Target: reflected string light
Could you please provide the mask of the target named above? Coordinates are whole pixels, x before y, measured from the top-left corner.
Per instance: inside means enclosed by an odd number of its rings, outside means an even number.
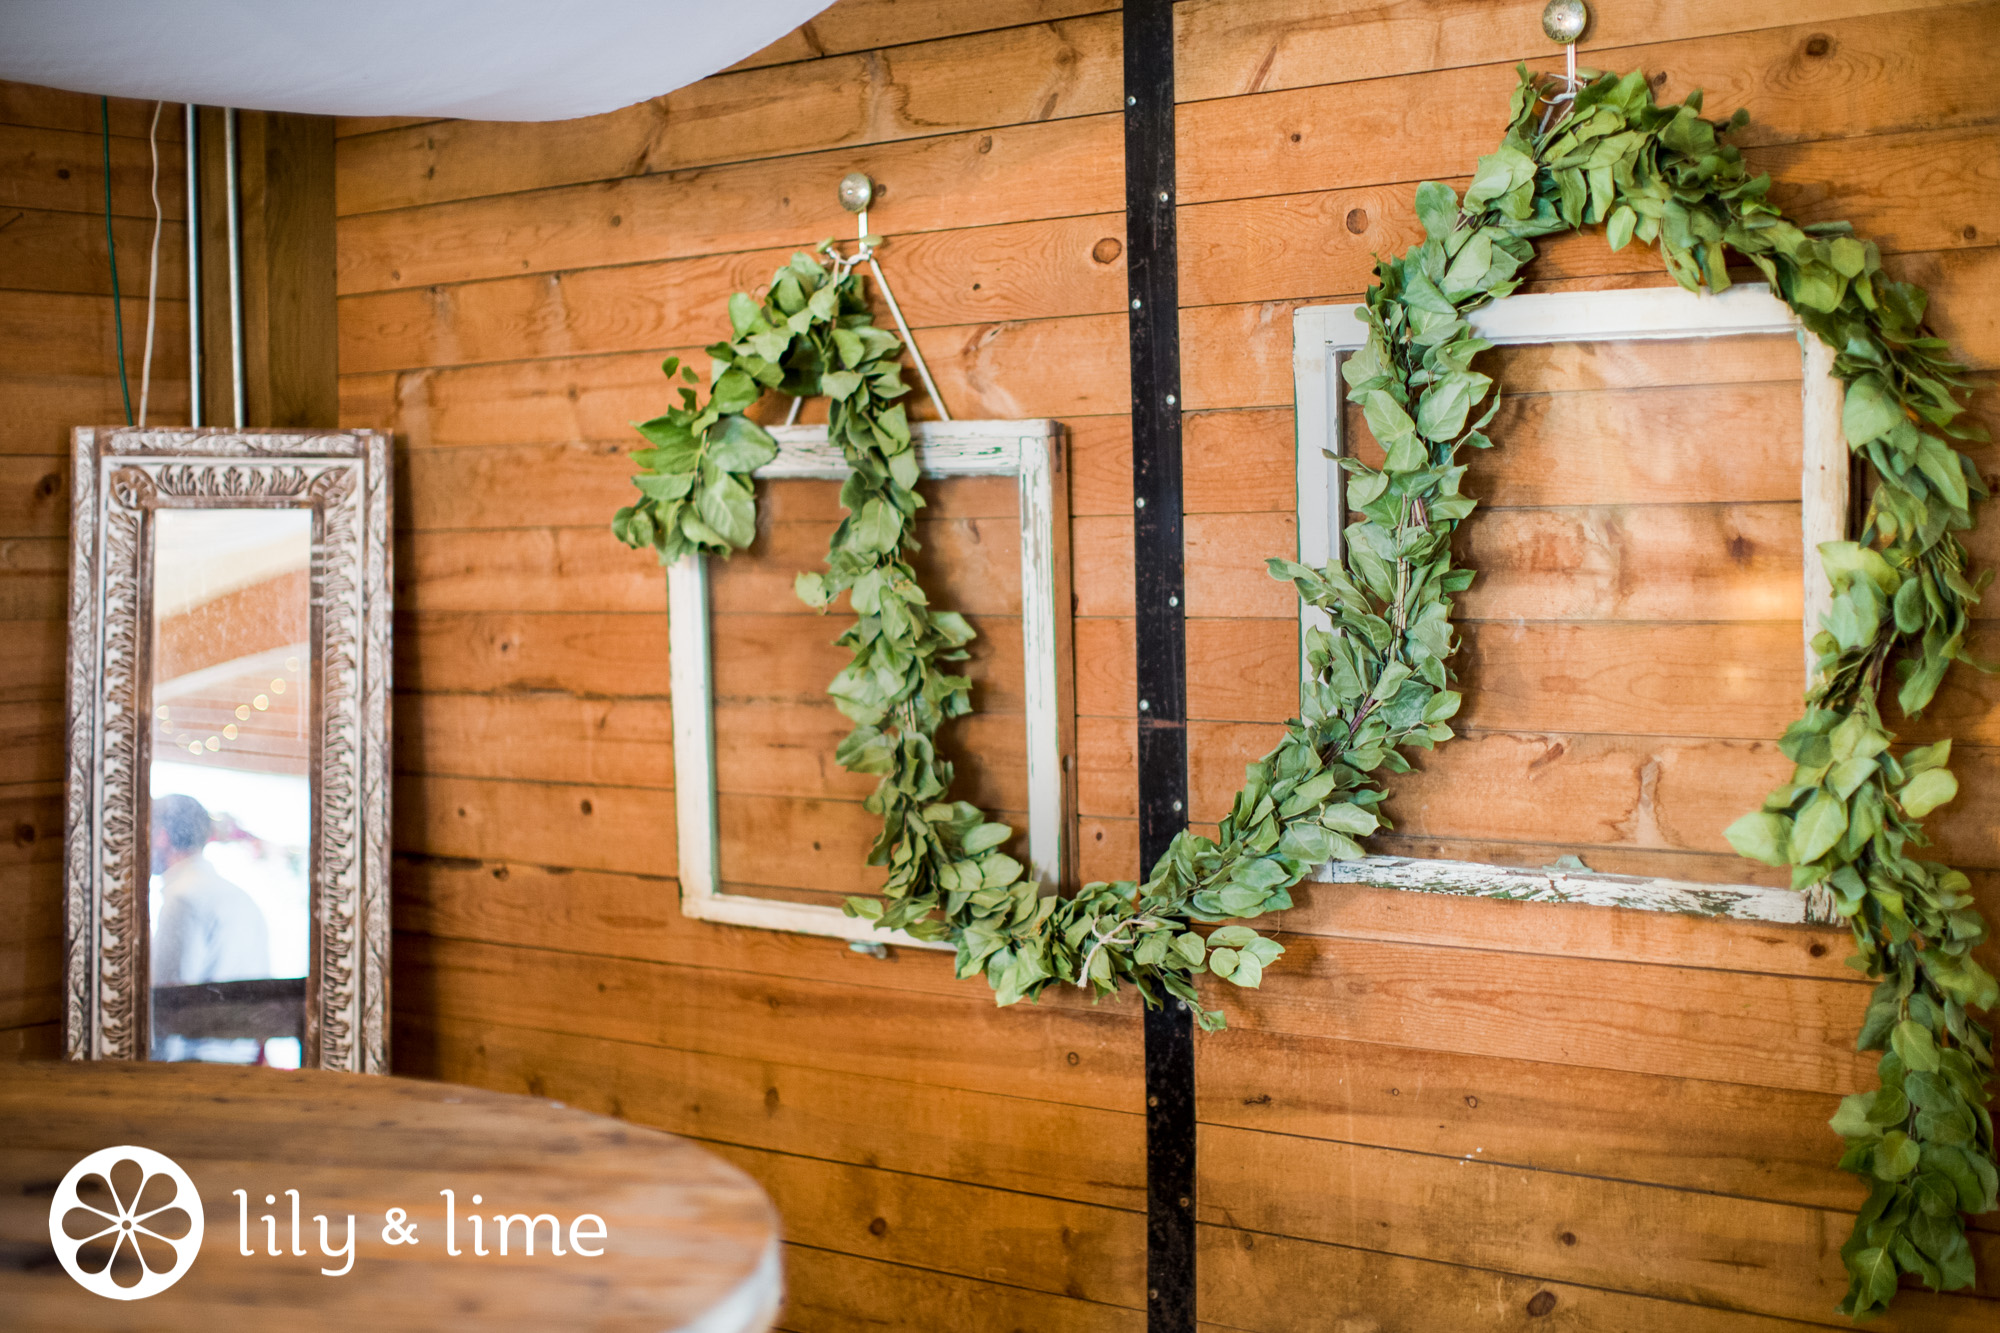
[[[184,748],[192,755],[198,757],[219,751],[225,741],[237,741],[242,733],[236,725],[228,724],[223,727],[219,735],[211,735],[204,740],[196,739],[184,731],[174,735],[173,744],[176,749]],[[273,706],[270,694],[283,695],[289,683],[282,677],[274,677],[269,684],[269,694],[259,693],[249,703],[236,705],[232,714],[240,721],[249,721],[253,711],[266,712]],[[163,732],[169,728],[172,719],[170,705],[160,704],[155,712]],[[293,656],[286,659],[285,670],[292,675],[298,674],[301,667],[300,658]]]

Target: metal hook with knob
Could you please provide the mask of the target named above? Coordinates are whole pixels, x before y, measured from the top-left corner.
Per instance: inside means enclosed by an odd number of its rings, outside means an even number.
[[[1542,13],[1542,25],[1544,33],[1551,41],[1571,47],[1582,38],[1589,25],[1590,13],[1584,0],[1549,0]]]
[[[1576,44],[1589,28],[1590,12],[1584,0],[1548,0],[1542,14],[1542,28],[1549,40],[1565,45],[1567,62],[1565,91],[1549,100],[1548,110],[1544,114],[1537,132],[1545,132],[1558,106],[1565,102],[1573,102],[1581,85],[1576,74]]]
[[[840,204],[845,210],[858,215],[859,235],[863,237],[867,236],[867,213],[877,191],[876,184],[868,174],[859,171],[849,173],[840,180],[838,187],[838,196]]]

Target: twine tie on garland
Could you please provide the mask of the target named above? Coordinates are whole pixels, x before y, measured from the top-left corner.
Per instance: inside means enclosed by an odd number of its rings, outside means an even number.
[[[1546,99],[1547,105],[1537,130],[1538,137],[1544,135],[1552,118],[1562,104],[1574,102],[1581,83],[1578,77],[1576,58],[1576,46],[1574,42],[1566,43],[1566,73],[1564,77],[1564,91]]]

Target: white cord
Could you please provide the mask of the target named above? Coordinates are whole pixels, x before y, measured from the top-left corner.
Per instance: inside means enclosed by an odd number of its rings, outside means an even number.
[[[152,168],[151,195],[155,223],[152,238],[147,303],[146,337],[142,366],[142,385],[137,422],[142,429],[146,425],[155,332],[157,287],[162,216],[158,192],[159,162],[157,143],[157,130],[163,104],[157,100],[149,137]]]
[[[1567,72],[1565,82],[1565,91],[1549,99],[1547,108],[1538,127],[1537,136],[1544,135],[1558,107],[1565,102],[1573,103],[1580,88],[1576,70],[1576,48],[1574,42],[1566,45]]]
[[[909,350],[920,378],[942,421],[949,422],[952,418],[943,401],[915,339],[906,322],[883,271],[870,249],[867,253],[867,262],[882,290],[885,300]]]
[[[859,210],[857,221],[859,243],[853,256],[841,256],[837,250],[832,251],[836,264],[836,282],[865,260],[876,279],[925,389],[942,421],[950,422],[952,418],[931,375],[884,273],[875,257],[875,250],[866,243],[868,235],[867,210]]]

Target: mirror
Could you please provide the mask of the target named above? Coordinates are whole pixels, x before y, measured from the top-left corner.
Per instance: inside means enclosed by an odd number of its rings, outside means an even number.
[[[73,538],[66,1041],[72,1058],[191,1060],[367,1070],[386,1069],[388,577],[387,434],[81,430],[76,435],[76,524]]]
[[[311,924],[307,878],[311,820],[309,696],[312,652],[309,586],[313,515],[306,509],[186,509],[157,513],[152,540],[149,936],[153,1058],[300,1066]]]

